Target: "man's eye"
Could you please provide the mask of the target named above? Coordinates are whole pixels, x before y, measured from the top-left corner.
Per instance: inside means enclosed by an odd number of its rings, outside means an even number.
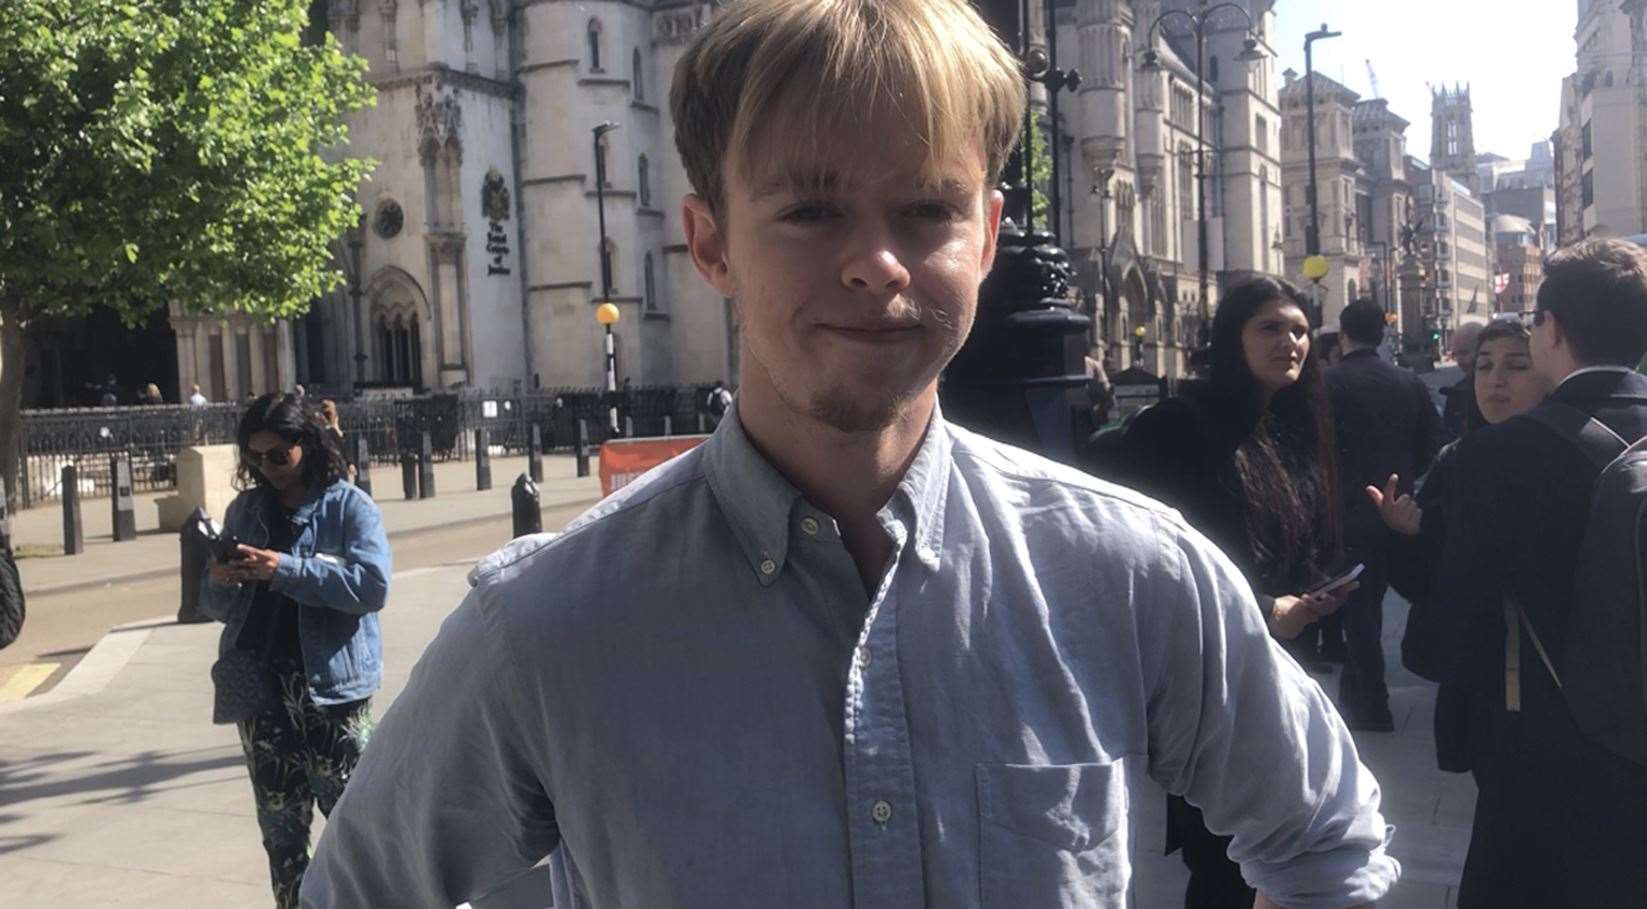
[[[913,204],[906,209],[906,214],[917,219],[939,221],[950,221],[956,219],[960,213],[952,206],[946,203],[935,201],[929,201]]]
[[[835,212],[831,207],[820,204],[805,204],[789,209],[780,216],[780,220],[791,222],[814,222],[824,220],[833,216]]]

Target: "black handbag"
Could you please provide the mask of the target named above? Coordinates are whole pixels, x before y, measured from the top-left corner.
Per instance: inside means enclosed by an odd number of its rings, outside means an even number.
[[[234,724],[275,708],[280,702],[279,680],[271,669],[268,646],[261,654],[251,650],[235,649],[220,657],[211,668],[210,673],[214,686],[213,723],[220,725]],[[270,609],[269,634],[274,629],[275,612]]]

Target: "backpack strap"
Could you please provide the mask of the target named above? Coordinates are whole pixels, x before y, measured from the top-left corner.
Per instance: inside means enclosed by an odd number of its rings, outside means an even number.
[[[1507,593],[1504,600],[1504,610],[1506,629],[1505,662],[1505,705],[1508,712],[1521,712],[1520,685],[1520,634],[1523,629],[1531,640],[1536,651],[1559,691],[1563,688],[1561,679],[1543,643],[1513,593]]]
[[[1599,470],[1604,470],[1616,459],[1631,448],[1631,444],[1599,420],[1569,404],[1555,403],[1535,408],[1525,415],[1567,439],[1579,447]]]

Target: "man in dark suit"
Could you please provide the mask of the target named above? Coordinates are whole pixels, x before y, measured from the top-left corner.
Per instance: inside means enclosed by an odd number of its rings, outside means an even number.
[[[1389,532],[1364,492],[1365,486],[1382,484],[1394,473],[1410,486],[1412,479],[1427,470],[1441,444],[1442,423],[1426,387],[1416,375],[1382,360],[1377,351],[1386,330],[1385,312],[1375,302],[1364,300],[1349,304],[1340,316],[1342,361],[1327,371],[1326,379],[1336,424],[1345,547],[1348,560],[1366,565],[1359,587],[1341,609],[1345,641],[1345,665],[1340,679],[1339,708],[1351,730],[1393,731],[1382,653],[1383,601],[1387,586],[1385,561]]]
[[[1467,434],[1456,453],[1457,520],[1449,520],[1442,579],[1443,633],[1458,659],[1451,670],[1490,721],[1472,747],[1479,796],[1459,900],[1460,907],[1636,906],[1647,891],[1646,769],[1583,739],[1529,635],[1508,636],[1507,600],[1513,596],[1554,660],[1564,652],[1564,616],[1577,605],[1569,598],[1599,468],[1575,443],[1528,414]],[[1597,419],[1627,441],[1647,436],[1647,378],[1633,370],[1647,352],[1647,255],[1630,243],[1588,240],[1551,256],[1538,297],[1531,346],[1533,366],[1556,388],[1542,409],[1563,403]],[[1506,654],[1519,661],[1518,710],[1507,703]]]

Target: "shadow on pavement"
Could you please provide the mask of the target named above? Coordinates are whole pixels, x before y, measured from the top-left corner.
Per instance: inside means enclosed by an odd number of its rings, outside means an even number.
[[[213,756],[188,757],[199,752],[147,752],[99,765],[98,771],[70,779],[36,783],[44,773],[43,767],[50,761],[85,756],[85,753],[50,755],[0,767],[0,806],[12,806],[33,800],[81,794],[100,796],[86,799],[85,803],[139,802],[162,789],[162,784],[200,772],[243,766],[244,760],[238,749],[226,747],[203,749],[219,753]],[[185,786],[167,786],[166,790],[181,788]],[[29,765],[42,769],[30,770]]]

